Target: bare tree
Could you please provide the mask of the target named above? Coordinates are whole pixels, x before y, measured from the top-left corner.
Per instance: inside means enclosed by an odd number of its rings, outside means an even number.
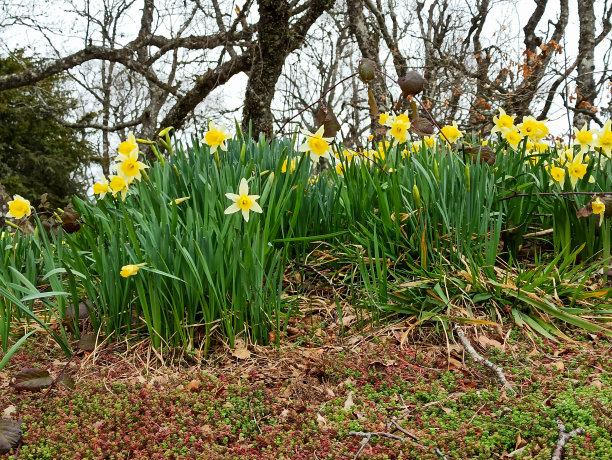
[[[312,24],[333,4],[333,0],[259,1],[259,23],[249,23],[252,0],[246,0],[241,8],[230,2],[192,0],[179,6],[172,2],[162,4],[153,0],[143,0],[139,16],[139,25],[128,42],[124,41],[124,32],[119,33],[120,28],[134,15],[137,4],[134,0],[98,0],[93,6],[89,1],[72,6],[72,12],[84,20],[82,49],[65,54],[59,50],[43,64],[20,73],[0,77],[0,91],[34,84],[57,73],[70,72],[75,83],[90,94],[96,110],[89,111],[81,120],[64,120],[65,124],[102,130],[102,154],[98,160],[107,172],[109,161],[109,132],[122,132],[128,128],[136,129],[140,137],[153,137],[160,126],[181,127],[192,117],[196,108],[204,99],[238,73],[245,72],[250,75],[245,101],[244,122],[255,125],[255,134],[262,130],[272,134],[271,104],[275,85],[287,56],[301,46]],[[38,31],[51,43],[50,32],[41,25],[42,18],[33,18],[28,25]],[[94,78],[88,80],[81,71],[97,62],[99,66]],[[2,25],[13,24],[7,11]],[[209,33],[200,33],[202,28]]]

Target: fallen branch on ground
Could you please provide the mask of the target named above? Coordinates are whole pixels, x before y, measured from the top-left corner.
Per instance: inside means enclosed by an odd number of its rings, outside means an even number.
[[[400,436],[394,435],[390,433],[382,432],[362,432],[350,431],[348,435],[355,436],[365,437],[364,438],[360,447],[353,460],[357,460],[361,454],[361,453],[367,444],[373,436],[386,437],[404,442],[408,440]]]
[[[570,432],[566,432],[565,427],[561,420],[557,420],[557,424],[559,428],[559,435],[556,447],[552,455],[551,460],[562,460],[563,456],[563,450],[566,444],[571,437],[584,433],[584,428],[580,427]]]
[[[408,441],[408,439],[388,432],[362,432],[350,431],[348,435],[357,436],[365,437],[364,438],[360,447],[353,460],[357,460],[372,437],[377,436],[386,437],[404,442]],[[395,420],[390,420],[390,424],[394,424],[394,431],[398,430],[410,437],[416,445],[422,448],[426,448],[427,447],[417,441],[421,440],[417,436],[401,427]],[[435,446],[435,452],[442,460],[448,460],[439,448]]]
[[[496,365],[490,361],[481,356],[473,347],[459,326],[457,325],[455,329],[462,345],[469,355],[475,360],[481,364],[487,367],[495,372],[499,380],[502,384],[503,388],[513,393],[515,392],[514,388],[510,385],[506,379],[504,374],[502,368]]]
[[[418,444],[419,439],[417,436],[401,427],[395,420],[389,420],[390,424],[394,425],[395,429],[400,431],[408,436],[415,441],[416,444],[423,447],[419,442]]]

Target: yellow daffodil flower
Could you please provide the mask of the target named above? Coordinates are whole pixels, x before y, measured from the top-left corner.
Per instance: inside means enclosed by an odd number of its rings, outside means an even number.
[[[591,206],[593,214],[598,215],[600,216],[600,220],[599,225],[601,226],[603,222],[605,210],[605,203],[603,203],[600,199],[600,197],[597,197],[592,203],[591,201]]]
[[[463,136],[463,134],[458,128],[456,121],[453,121],[452,125],[447,125],[441,128],[441,133],[450,143],[455,143],[457,139]]]
[[[516,149],[518,145],[521,141],[523,138],[516,128],[508,130],[507,130],[503,132],[502,136],[508,143],[512,148]]]
[[[547,143],[543,142],[534,142],[528,141],[526,144],[526,150],[529,151],[539,153],[543,153],[547,151],[550,147]]]
[[[608,119],[602,128],[598,131],[596,139],[594,143],[595,146],[600,148],[603,153],[608,157],[612,157],[612,137],[611,120]]]
[[[605,203],[602,202],[598,196],[591,204],[592,208],[594,214],[601,214],[605,212]]]
[[[120,144],[118,150],[120,155],[128,156],[134,151],[138,152],[138,147],[136,139],[133,133],[128,133],[128,139]]]
[[[549,120],[538,121],[534,117],[530,116],[524,116],[523,119],[523,123],[517,125],[522,135],[528,137],[532,140],[538,142],[544,138],[549,132],[547,127],[545,123]]]
[[[567,163],[572,161],[574,157],[574,151],[568,148],[561,151],[559,151],[557,158],[554,160],[556,161],[562,166],[566,165]]]
[[[106,194],[110,192],[109,183],[107,179],[104,175],[101,175],[99,181],[95,183],[94,182],[93,189],[94,194],[99,195],[98,199],[103,199],[106,195]]]
[[[344,176],[344,173],[345,169],[343,164],[341,163],[337,163],[335,168],[336,172],[339,176]]]
[[[20,219],[31,214],[31,208],[30,201],[24,198],[19,195],[14,195],[12,200],[8,202],[8,211],[5,217],[12,217],[16,219]]]
[[[132,276],[137,274],[141,267],[145,266],[147,264],[145,263],[142,263],[138,264],[131,264],[123,266],[120,271],[120,275],[125,278]]]
[[[431,135],[433,136],[424,136],[423,139],[423,143],[430,148],[433,148],[435,145],[436,140],[435,136]]]
[[[373,150],[370,152],[371,156],[371,158],[377,160],[382,161],[386,158],[385,149],[387,149],[387,152],[391,147],[391,143],[387,142],[380,142],[377,150]]]
[[[118,193],[121,193],[122,200],[125,200],[127,193],[129,185],[128,179],[121,175],[116,175],[114,176],[110,176],[110,181],[109,186],[112,192],[113,197],[116,197]]]
[[[594,142],[594,135],[592,131],[587,130],[586,122],[580,130],[575,127],[573,128],[574,132],[575,138],[573,145],[580,145],[580,153],[584,153],[588,152],[591,147],[593,146]]]
[[[493,121],[495,125],[491,130],[491,134],[498,132],[504,133],[506,131],[514,129],[514,120],[516,116],[507,115],[503,109],[499,107],[499,116],[494,116]]]
[[[408,123],[410,126],[410,120],[408,114],[408,112],[403,112],[405,113],[401,113],[393,117],[393,121],[389,120],[391,123],[399,121],[404,123]]]
[[[551,185],[556,182],[560,185],[561,189],[562,188],[565,180],[565,176],[566,172],[565,169],[558,167],[554,165],[550,165],[549,170],[550,176],[551,174],[552,179],[550,183]]]
[[[242,178],[239,186],[239,190],[238,194],[226,193],[226,197],[235,202],[224,211],[225,214],[231,214],[242,210],[242,215],[247,223],[249,220],[249,213],[252,209],[253,212],[262,213],[262,209],[256,201],[259,197],[259,195],[249,195],[247,179]]]
[[[356,151],[349,149],[343,149],[342,154],[342,155],[347,162],[351,162],[354,160],[355,156],[358,156],[358,153]],[[341,160],[341,155],[336,153],[335,157],[339,160]]]
[[[217,150],[219,148],[224,151],[227,151],[227,146],[226,142],[231,136],[225,126],[221,125],[217,126],[214,122],[210,122],[209,126],[209,130],[205,134],[204,141],[210,148],[210,153],[214,154]]]
[[[323,137],[324,126],[321,126],[314,134],[306,130],[301,131],[307,138],[305,142],[299,147],[298,151],[303,152],[310,152],[310,158],[314,163],[318,163],[321,158],[326,158],[327,160],[331,160],[329,152],[330,148],[329,143],[334,139],[330,137],[328,138]]]
[[[379,124],[384,126],[387,122],[390,117],[389,113],[385,112],[386,113],[381,113],[379,117]]]
[[[583,178],[586,173],[587,169],[587,165],[582,163],[582,154],[578,154],[570,161],[566,165],[572,188],[575,188],[576,184],[578,180]]]
[[[391,129],[386,133],[391,136],[399,143],[406,142],[407,138],[407,132],[410,127],[410,122],[400,118],[398,117],[390,126]]]
[[[149,167],[138,160],[139,150],[134,150],[127,155],[119,154],[116,159],[119,162],[113,166],[119,173],[119,174],[124,176],[130,184],[134,179],[139,181],[142,177],[140,172]]]
[[[315,175],[317,176],[310,177],[307,182],[309,185],[313,185],[316,184],[319,180],[319,175]]]

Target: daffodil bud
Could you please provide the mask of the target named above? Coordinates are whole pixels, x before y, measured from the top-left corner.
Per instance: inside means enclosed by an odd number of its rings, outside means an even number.
[[[171,131],[169,130],[175,129],[171,126],[166,128],[159,132],[158,136],[160,137],[164,137]]]
[[[420,195],[419,190],[416,184],[415,185],[414,183],[412,193],[413,191],[413,197],[417,208],[420,208],[422,205],[421,199]]]
[[[466,164],[465,167],[465,172],[466,184],[467,192],[470,192],[471,185],[470,174],[470,169],[468,164]]]
[[[135,139],[136,142],[142,144],[150,145],[154,145],[155,143],[155,141],[153,141],[146,139],[136,138],[138,139]]]
[[[438,164],[436,160],[434,160],[433,169],[434,176],[436,180],[439,184],[440,181],[440,178]]]
[[[246,143],[243,143],[242,146],[240,156],[242,165],[243,163],[244,165],[245,159],[246,147]]]

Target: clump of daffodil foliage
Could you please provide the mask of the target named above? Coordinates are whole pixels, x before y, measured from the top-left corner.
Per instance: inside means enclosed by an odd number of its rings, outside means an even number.
[[[604,274],[610,259],[612,133],[609,119],[600,130],[576,129],[570,144],[551,136],[545,121],[523,116],[521,123],[499,108],[487,140],[463,132],[455,120],[435,132],[413,113],[382,113],[379,120],[381,132],[362,141],[361,147],[344,146],[321,125],[314,130],[302,129],[300,137],[254,140],[211,121],[203,138],[184,145],[165,129],[155,141],[138,139],[132,134],[120,144],[111,175],[93,184],[97,202],[74,199],[82,226],[75,233],[46,233],[26,200],[16,196],[9,206],[10,218],[36,220],[39,229],[33,237],[10,236],[5,266],[0,269],[0,291],[5,320],[0,326],[5,350],[17,326],[34,322],[44,329],[55,318],[66,318],[68,305],[87,300],[92,329],[101,337],[148,334],[156,348],[181,347],[189,353],[207,353],[214,342],[234,344],[237,338],[260,345],[279,340],[293,315],[301,287],[288,283],[285,274],[299,265],[313,267],[312,288],[332,289],[330,296],[348,296],[355,307],[371,309],[374,321],[389,311],[424,320],[498,323],[506,318],[524,330],[552,337],[562,334],[559,324],[569,324],[595,333],[612,334],[609,326],[599,321],[611,296]],[[145,162],[138,144],[146,144],[158,160],[151,165]],[[52,295],[39,293],[34,287],[41,278],[52,286]],[[47,308],[34,314],[27,303],[39,299]],[[68,332],[60,321],[56,340],[68,342]]]

